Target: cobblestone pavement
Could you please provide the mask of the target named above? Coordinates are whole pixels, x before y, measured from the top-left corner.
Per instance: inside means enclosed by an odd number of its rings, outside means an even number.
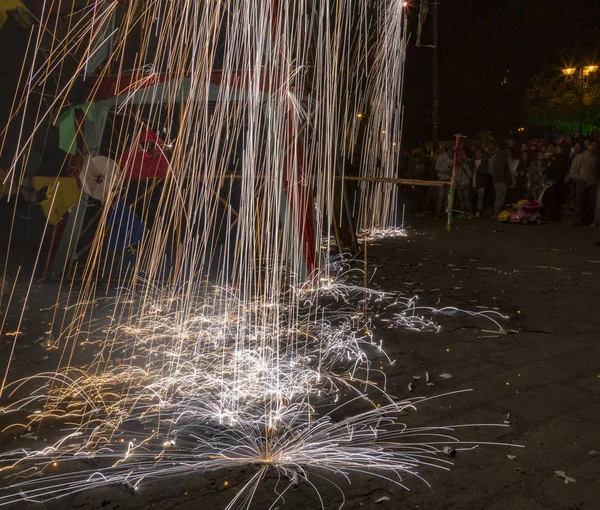
[[[600,319],[598,315],[600,292],[600,246],[596,246],[598,230],[561,224],[535,226],[503,225],[491,220],[458,220],[453,232],[447,233],[441,220],[424,218],[415,220],[407,238],[381,241],[370,246],[368,262],[374,285],[387,290],[419,295],[422,306],[449,306],[476,311],[493,308],[511,317],[502,326],[515,332],[504,336],[480,331],[493,325],[461,314],[436,316],[443,331],[418,333],[395,329],[378,331],[390,356],[397,362],[385,368],[388,390],[399,397],[429,396],[466,389],[474,391],[452,395],[423,404],[405,422],[410,426],[502,423],[510,412],[509,426],[460,428],[458,434],[464,440],[510,443],[524,448],[488,445],[457,454],[450,472],[424,468],[420,473],[432,487],[417,479],[405,479],[410,493],[368,476],[352,477],[350,486],[341,478],[336,481],[346,496],[317,480],[325,508],[364,509],[432,509],[479,510],[594,509],[600,507]],[[210,476],[198,475],[146,483],[142,492],[134,496],[116,487],[86,492],[59,502],[45,505],[22,504],[20,508],[135,509],[225,509],[246,473],[230,472]],[[301,486],[276,505],[280,508],[320,509],[321,503],[309,487]],[[269,478],[256,496],[253,508],[269,508],[277,479]],[[40,371],[33,348],[17,352],[18,370]],[[415,375],[423,377],[429,372],[436,386],[430,387],[418,380],[411,395],[406,387]],[[30,307],[40,307],[51,283],[41,284]],[[561,470],[576,481],[568,484],[553,472]],[[440,380],[441,373],[452,374],[452,379]],[[6,360],[5,344],[0,352]]]

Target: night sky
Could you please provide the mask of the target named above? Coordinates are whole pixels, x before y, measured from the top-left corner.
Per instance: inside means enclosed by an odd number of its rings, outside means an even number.
[[[480,129],[490,129],[499,135],[507,135],[510,129],[525,123],[522,114],[524,92],[532,75],[543,73],[550,79],[558,79],[563,64],[590,63],[600,61],[600,0],[442,0],[440,6],[440,140],[447,140],[459,131],[472,136]],[[431,140],[431,124],[426,123],[426,110],[431,108],[432,80],[432,49],[415,47],[418,6],[418,0],[412,0],[413,8],[411,14],[412,43],[409,49],[406,69],[404,146],[408,147],[416,141]],[[423,33],[422,44],[432,44],[432,30],[433,18],[430,11]]]

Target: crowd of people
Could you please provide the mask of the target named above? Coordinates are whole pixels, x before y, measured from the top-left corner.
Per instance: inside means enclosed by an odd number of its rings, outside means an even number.
[[[453,209],[457,211],[460,217],[477,218],[484,216],[484,209],[489,205],[493,209],[492,218],[498,218],[509,204],[514,204],[521,200],[537,200],[543,204],[542,211],[545,221],[555,222],[571,218],[574,225],[588,225],[597,226],[600,222],[600,158],[597,154],[598,141],[594,138],[564,136],[550,142],[538,139],[517,144],[513,139],[497,142],[467,143],[459,149],[455,180],[456,188],[456,199]],[[423,146],[417,146],[403,158],[401,176],[409,179],[451,181],[454,164],[454,147],[441,147],[432,157]],[[434,213],[440,218],[446,213],[450,185],[445,185],[428,188],[404,188],[404,194],[414,213]]]

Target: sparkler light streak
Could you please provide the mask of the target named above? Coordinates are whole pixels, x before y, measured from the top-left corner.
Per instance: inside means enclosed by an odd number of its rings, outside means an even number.
[[[127,169],[133,159],[122,156],[138,149],[142,160],[158,163],[142,170],[154,177],[160,164],[167,168],[160,182],[115,175],[97,216],[90,219],[85,195],[69,214],[59,251],[67,258],[60,287],[69,289],[64,311],[56,306],[49,345],[62,351],[57,369],[2,385],[3,413],[26,414],[9,428],[43,429],[49,422],[61,424],[62,436],[42,449],[11,451],[0,456],[1,470],[10,480],[0,505],[21,500],[44,501],[115,483],[138,489],[146,479],[246,465],[257,467],[227,508],[248,508],[266,470],[275,469],[291,485],[326,471],[348,479],[351,473],[368,472],[402,485],[405,472],[417,476],[422,464],[446,468],[449,463],[439,458],[439,445],[456,442],[448,428],[407,429],[398,418],[420,400],[396,401],[373,376],[372,356],[385,357],[383,346],[373,333],[379,311],[391,307],[399,314],[394,321],[415,330],[436,326],[422,316],[414,301],[353,283],[353,276],[318,240],[331,238],[336,198],[336,176],[361,144],[360,173],[368,178],[376,168],[386,177],[396,177],[396,147],[401,135],[401,107],[406,25],[404,2],[393,0],[345,2],[302,0],[130,0],[85,2],[58,0],[47,3],[31,39],[32,70],[24,78],[3,144],[16,132],[14,163],[8,175],[12,186],[21,184],[34,135],[56,120],[83,75],[87,99],[73,111],[73,133],[60,144],[90,157],[104,152]],[[396,217],[396,185],[365,182],[360,188],[359,227],[368,232],[387,232]],[[112,236],[131,228],[110,209],[126,202],[147,227],[134,252],[110,250]],[[74,241],[92,225],[96,230],[85,251]],[[365,406],[366,411],[340,419],[349,401]],[[366,131],[357,124],[355,111],[370,112]],[[78,288],[65,280],[70,268],[82,282]],[[139,141],[151,130],[157,142]],[[81,351],[83,346],[94,348],[92,360]],[[88,165],[80,169],[85,182]]]

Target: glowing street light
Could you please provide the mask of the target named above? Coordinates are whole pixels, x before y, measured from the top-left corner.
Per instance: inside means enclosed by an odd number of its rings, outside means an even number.
[[[590,75],[598,71],[599,67],[598,65],[586,65],[588,66],[576,67],[570,67],[562,69],[563,75],[567,77],[574,76],[579,70],[579,76],[582,78]]]
[[[575,79],[575,85],[579,94],[581,97],[581,102],[583,106],[590,106],[591,101],[585,92],[590,76],[598,71],[599,67],[598,65],[585,65],[587,66],[575,67],[570,67],[562,69],[562,72],[565,77],[567,82],[571,82],[574,77]],[[580,106],[579,117],[579,131],[582,132],[583,128],[583,119],[584,113]]]

